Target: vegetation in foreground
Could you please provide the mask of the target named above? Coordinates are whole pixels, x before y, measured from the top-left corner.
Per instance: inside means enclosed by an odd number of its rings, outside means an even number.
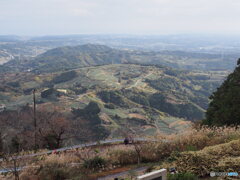
[[[143,163],[155,163],[159,164],[149,168],[152,170],[163,168],[168,168],[175,167],[177,171],[185,176],[195,175],[199,177],[207,177],[211,171],[222,172],[232,171],[238,172],[240,167],[240,153],[239,149],[240,145],[240,128],[235,128],[225,127],[223,128],[196,128],[192,130],[189,130],[179,135],[168,135],[155,137],[158,141],[143,143],[138,142],[128,145],[100,146],[89,148],[84,148],[63,153],[45,156],[41,156],[28,160],[29,167],[23,170],[20,175],[20,179],[26,180],[30,178],[41,179],[79,179],[93,179],[101,175],[101,171],[106,173],[114,169],[136,164],[147,166]]]

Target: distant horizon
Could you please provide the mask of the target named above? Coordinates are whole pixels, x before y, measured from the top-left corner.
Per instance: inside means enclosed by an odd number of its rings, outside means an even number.
[[[20,34],[0,34],[0,37],[9,37],[30,37],[28,38],[35,37],[55,37],[74,36],[124,36],[135,37],[133,36],[139,37],[143,36],[147,37],[156,36],[162,37],[161,36],[200,36],[208,36],[215,37],[213,36],[220,37],[234,37],[239,36],[240,38],[240,33],[234,33],[236,34],[231,33],[227,34],[228,33],[173,33],[169,34],[165,33],[159,34],[146,34],[122,33],[70,33],[68,34],[38,34],[34,35]]]
[[[149,34],[149,35],[166,34],[239,34],[240,30],[240,23],[239,19],[240,15],[240,0],[201,0],[197,1],[187,0],[101,0],[43,0],[39,1],[25,0],[0,0],[0,34],[15,34],[23,36],[41,36],[61,34]]]

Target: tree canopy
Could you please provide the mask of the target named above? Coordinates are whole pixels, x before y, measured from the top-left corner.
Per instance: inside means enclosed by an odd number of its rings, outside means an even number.
[[[240,125],[240,59],[238,59],[237,67],[235,69],[233,73],[229,74],[227,78],[219,88],[210,97],[211,102],[210,103],[206,113],[206,118],[207,119],[203,120],[203,124],[210,125],[210,126],[214,125],[218,126],[227,125],[227,126],[234,125]]]

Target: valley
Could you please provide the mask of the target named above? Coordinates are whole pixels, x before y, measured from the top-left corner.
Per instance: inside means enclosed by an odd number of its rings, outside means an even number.
[[[167,134],[176,133],[183,130],[191,124],[191,121],[195,121],[204,118],[204,113],[208,103],[208,97],[217,87],[223,79],[227,72],[221,72],[211,71],[207,72],[178,70],[162,66],[143,65],[131,64],[111,64],[107,65],[78,68],[68,71],[64,71],[49,73],[35,73],[31,72],[11,73],[3,75],[0,81],[1,85],[0,94],[1,98],[0,103],[6,105],[6,111],[16,110],[27,105],[32,106],[32,93],[33,89],[37,89],[37,108],[50,111],[56,109],[70,120],[75,118],[76,112],[81,111],[83,115],[90,103],[100,110],[95,117],[83,116],[88,120],[90,124],[94,123],[92,118],[97,119],[96,125],[106,130],[108,137],[116,138],[124,136],[125,131],[130,131],[143,136],[151,136],[157,134]],[[96,140],[96,136],[91,138]]]
[[[185,154],[190,151],[205,152],[203,148],[220,148],[219,143],[227,147],[233,144],[238,144],[239,130],[231,127],[215,128],[199,126],[200,123],[206,122],[206,112],[212,104],[209,98],[221,85],[229,74],[234,55],[229,55],[229,61],[219,58],[218,55],[187,52],[163,51],[159,52],[113,48],[104,45],[86,44],[85,45],[57,47],[38,54],[18,56],[0,65],[0,120],[3,158],[8,150],[21,159],[12,159],[1,164],[7,168],[11,178],[9,167],[12,167],[11,162],[19,162],[21,177],[31,177],[37,169],[39,177],[52,176],[52,171],[48,171],[48,167],[62,173],[61,177],[76,177],[80,179],[94,179],[108,175],[112,172],[122,172],[115,176],[121,176],[123,170],[135,168],[136,164],[145,168],[141,173],[167,167],[169,170],[176,163],[182,163],[185,159]],[[192,176],[205,177],[209,172],[190,168],[195,167],[196,163],[188,164],[180,170],[193,172]],[[127,137],[132,141],[129,145],[123,145],[122,140]],[[190,152],[186,157],[191,160],[193,158]],[[204,164],[205,158],[197,154]],[[202,165],[210,168],[209,163]],[[211,158],[208,162],[215,162]],[[219,168],[222,164],[216,164]],[[222,157],[221,162],[226,160]],[[2,173],[7,172],[1,169]],[[130,177],[127,172],[126,177]]]

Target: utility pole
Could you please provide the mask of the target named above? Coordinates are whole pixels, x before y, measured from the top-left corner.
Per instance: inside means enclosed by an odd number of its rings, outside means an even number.
[[[33,96],[34,110],[33,108],[34,112],[33,110],[34,115],[33,113],[34,117],[33,115],[34,125],[34,149],[36,153],[37,149],[37,134],[36,133],[37,129],[36,114],[36,99],[35,92],[36,94],[36,89],[34,89],[33,92]]]

